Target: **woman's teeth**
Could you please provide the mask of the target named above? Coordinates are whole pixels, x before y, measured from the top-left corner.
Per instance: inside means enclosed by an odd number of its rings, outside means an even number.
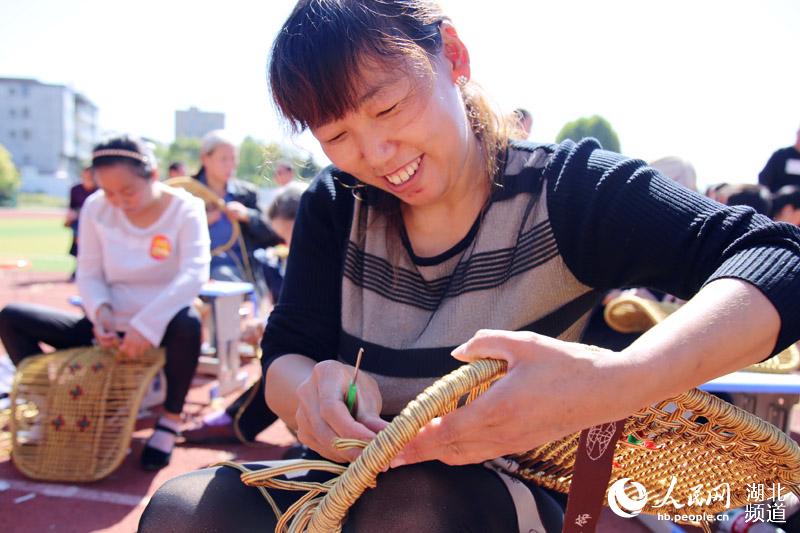
[[[395,174],[384,176],[388,181],[394,185],[400,185],[408,181],[416,172],[419,166],[422,157],[420,156]]]

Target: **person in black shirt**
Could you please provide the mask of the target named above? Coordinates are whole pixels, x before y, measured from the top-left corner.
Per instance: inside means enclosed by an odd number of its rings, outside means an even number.
[[[800,129],[798,129],[795,145],[776,150],[769,159],[764,168],[759,174],[758,179],[759,183],[769,188],[771,192],[775,193],[782,187],[788,185],[800,185]]]
[[[490,356],[508,361],[509,371],[475,401],[427,425],[395,459],[391,468],[350,509],[343,531],[557,531],[562,527],[551,511],[554,502],[539,491],[484,466],[485,461],[528,450],[584,428],[626,417],[641,408],[778,353],[800,337],[800,229],[773,223],[747,207],[726,207],[676,184],[641,161],[603,150],[594,139],[550,145],[510,141],[508,126],[471,79],[470,54],[451,21],[433,0],[300,0],[273,44],[269,70],[272,94],[279,110],[298,131],[309,129],[334,165],[324,170],[303,195],[294,228],[284,284],[262,340],[266,398],[270,408],[315,452],[334,462],[350,462],[360,451],[335,447],[336,438],[370,440],[426,386],[463,362]],[[239,470],[220,466],[170,480],[152,497],[138,531],[251,530],[274,528],[277,521],[259,491],[242,485]],[[600,292],[623,286],[648,286],[690,301],[623,351],[600,350],[577,342]],[[357,378],[357,404],[351,411],[345,401],[359,347],[366,348]],[[509,49],[502,58],[515,70],[536,66],[537,57]],[[297,494],[270,490],[278,508],[286,509]],[[596,59],[590,52],[580,58],[562,57],[577,69]],[[291,480],[318,479],[312,474]]]
[[[64,225],[72,230],[72,241],[69,254],[77,258],[78,248],[78,226],[80,210],[86,200],[97,188],[91,166],[86,166],[81,173],[81,182],[70,188],[70,197],[68,209],[65,220]],[[70,275],[70,282],[75,280],[77,269]]]

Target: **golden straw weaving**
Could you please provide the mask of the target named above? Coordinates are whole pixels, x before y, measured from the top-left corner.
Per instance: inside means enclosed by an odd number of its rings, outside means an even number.
[[[11,395],[12,414],[11,419],[12,459],[16,467],[26,476],[36,479],[59,481],[95,481],[108,475],[119,466],[126,455],[139,406],[151,381],[165,362],[163,349],[151,349],[140,357],[131,360],[118,352],[95,347],[84,347],[29,357],[21,363],[15,375]]]
[[[632,333],[643,332],[660,322],[681,306],[677,304],[650,300],[633,295],[621,295],[610,302],[605,307],[604,316],[607,323],[613,329],[622,333]],[[751,372],[776,373],[790,373],[800,368],[800,351],[795,344],[778,354],[767,360],[750,366],[743,370]]]
[[[800,493],[800,447],[781,431],[751,414],[699,390],[691,390],[679,396],[642,409],[626,420],[613,450],[610,479],[606,489],[617,480],[628,478],[642,484],[647,489],[647,502],[642,512],[653,515],[662,510],[654,506],[669,494],[674,500],[685,502],[699,493],[708,495],[707,501],[692,507],[692,513],[719,513],[748,503],[745,487],[749,484],[779,484],[795,493]],[[279,518],[276,531],[338,532],[349,508],[365,490],[376,485],[376,477],[427,422],[456,408],[459,398],[474,399],[505,373],[506,362],[487,359],[465,365],[439,380],[419,395],[369,444],[353,441],[338,442],[341,447],[360,446],[365,447],[358,459],[346,467],[325,461],[297,461],[279,467],[251,472],[241,465],[223,463],[243,471],[242,482],[259,488]],[[579,440],[578,432],[525,453],[508,457],[508,473],[561,492],[570,492]],[[326,483],[287,481],[277,477],[290,471],[321,469],[342,475]],[[305,495],[288,509],[281,511],[263,488],[308,491]],[[611,440],[602,441],[606,423],[584,432],[606,449]],[[730,486],[729,501],[720,495],[726,483]],[[632,498],[636,493],[625,491]]]
[[[231,234],[227,242],[211,250],[211,255],[216,256],[228,250],[236,243],[240,236],[241,232],[240,224],[235,218],[228,216],[225,210],[225,203],[220,197],[204,184],[196,179],[191,177],[175,177],[167,180],[163,183],[170,186],[183,189],[195,196],[202,199],[206,204],[222,211],[228,218],[232,226]]]

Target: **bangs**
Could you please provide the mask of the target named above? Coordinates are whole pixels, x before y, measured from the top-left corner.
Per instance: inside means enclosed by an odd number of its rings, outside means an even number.
[[[340,118],[357,108],[361,87],[361,71],[381,65],[388,69],[421,68],[431,70],[431,57],[441,49],[440,23],[444,18],[433,3],[417,1],[384,1],[311,0],[299,2],[279,33],[272,48],[269,71],[270,87],[275,104],[295,132],[319,126]]]

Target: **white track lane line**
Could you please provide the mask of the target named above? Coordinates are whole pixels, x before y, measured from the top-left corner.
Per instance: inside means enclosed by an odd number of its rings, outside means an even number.
[[[102,490],[84,488],[73,485],[68,485],[44,483],[16,480],[0,479],[0,485],[6,490],[12,490],[46,496],[64,498],[68,498],[114,504],[133,507],[147,505],[149,497]]]

